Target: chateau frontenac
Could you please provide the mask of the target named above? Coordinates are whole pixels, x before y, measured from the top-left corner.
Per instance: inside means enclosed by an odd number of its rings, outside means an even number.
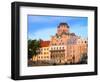
[[[39,49],[40,53],[38,55],[34,55],[32,58],[32,61],[47,61],[51,63],[60,64],[66,64],[77,63],[81,62],[83,57],[87,56],[88,45],[88,41],[87,39],[83,39],[83,38],[79,36],[74,33],[72,33],[70,32],[70,28],[67,23],[60,23],[57,28],[57,31],[55,35],[50,37],[50,40],[49,41],[45,41],[41,40],[40,44],[40,48]]]

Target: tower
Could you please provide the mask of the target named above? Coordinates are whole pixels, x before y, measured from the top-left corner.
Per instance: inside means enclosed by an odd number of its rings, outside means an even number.
[[[69,33],[69,27],[67,23],[60,23],[58,26],[57,30],[57,34],[60,35],[63,33]]]

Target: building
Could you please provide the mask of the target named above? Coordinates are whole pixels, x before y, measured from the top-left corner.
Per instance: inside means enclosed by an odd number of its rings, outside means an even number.
[[[50,45],[51,47],[56,46],[64,46],[63,50],[55,50],[57,51],[52,50],[50,51],[51,53],[51,61],[53,59],[52,56],[53,55],[57,56],[55,58],[57,61],[57,58],[61,58],[59,60],[60,62],[58,63],[77,63],[81,61],[81,57],[85,54],[87,54],[87,40],[83,39],[78,36],[75,35],[75,33],[70,33],[69,27],[67,23],[60,23],[57,29],[57,31],[56,35],[51,37]],[[62,56],[60,53],[63,53]],[[58,53],[59,52],[59,55]],[[56,54],[58,55],[55,55]]]
[[[70,32],[70,28],[67,23],[60,23],[57,28],[57,31],[55,35],[53,37],[52,35],[50,41],[42,41],[41,43],[40,54],[34,57],[33,56],[33,61],[41,60],[44,61],[46,60],[53,63],[60,64],[66,64],[77,63],[81,62],[82,58],[87,55],[87,48],[88,44],[87,39],[84,39],[78,36],[74,33],[72,33]]]
[[[61,63],[64,64],[65,62],[65,54],[66,46],[62,45],[52,45],[54,46],[50,46],[50,54],[52,63],[57,63],[57,64]]]
[[[34,56],[33,55],[33,59],[32,57],[33,61],[49,61],[50,60],[50,56],[49,47],[50,41],[40,41],[40,50],[39,48],[40,53],[38,55]]]

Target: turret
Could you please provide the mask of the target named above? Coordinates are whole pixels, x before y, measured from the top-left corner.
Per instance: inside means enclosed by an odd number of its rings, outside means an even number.
[[[60,35],[64,32],[67,33],[69,33],[69,27],[67,23],[60,23],[58,26],[57,30],[57,34]]]

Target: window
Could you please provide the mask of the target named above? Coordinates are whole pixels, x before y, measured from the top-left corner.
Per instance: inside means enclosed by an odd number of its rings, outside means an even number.
[[[55,50],[55,47],[53,47],[53,50]]]
[[[58,46],[57,49],[58,51]]]
[[[46,49],[49,50],[49,48]]]
[[[62,43],[62,40],[61,41]]]
[[[64,45],[64,43],[61,44]]]

